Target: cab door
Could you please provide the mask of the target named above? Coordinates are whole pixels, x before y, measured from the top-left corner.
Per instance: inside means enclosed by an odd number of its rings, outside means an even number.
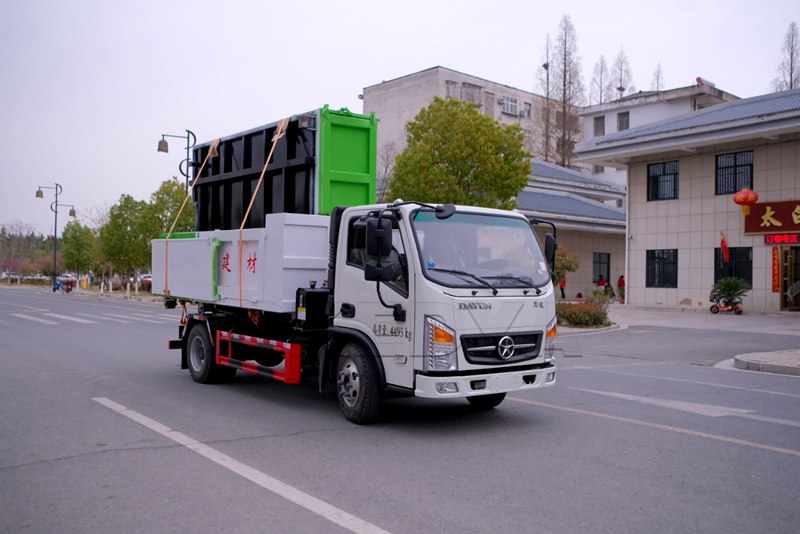
[[[382,306],[377,291],[378,282],[364,280],[366,262],[377,262],[377,258],[369,256],[366,250],[366,229],[357,223],[359,217],[354,215],[342,223],[339,242],[341,254],[337,254],[337,268],[335,292],[336,305],[334,325],[362,331],[369,336],[378,348],[386,375],[387,384],[408,388],[414,388],[414,377],[412,351],[414,343],[414,311],[413,290],[406,253],[410,244],[397,221],[392,220],[393,232],[393,249],[389,257],[382,259],[382,265],[391,273],[390,280],[380,282],[380,292],[384,302],[390,306],[398,303],[405,312],[405,321],[395,319],[393,309]]]

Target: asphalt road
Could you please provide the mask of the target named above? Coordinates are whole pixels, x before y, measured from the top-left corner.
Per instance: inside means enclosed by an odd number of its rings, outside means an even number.
[[[167,340],[176,336],[179,313],[156,305],[45,294],[27,288],[0,288],[0,532],[87,533],[126,532],[427,532],[661,533],[797,532],[800,510],[800,378],[718,368],[710,365],[745,352],[796,348],[800,343],[793,316],[744,316],[709,324],[703,314],[669,317],[632,312],[625,329],[562,338],[557,385],[546,390],[514,394],[494,411],[473,411],[465,401],[394,400],[387,403],[379,424],[355,426],[343,419],[333,394],[318,395],[314,379],[292,387],[260,377],[237,377],[231,385],[196,385],[179,365],[179,354],[166,348]]]

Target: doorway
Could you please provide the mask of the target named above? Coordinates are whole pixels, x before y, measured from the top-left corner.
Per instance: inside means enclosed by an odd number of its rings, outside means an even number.
[[[800,247],[781,247],[781,310],[788,311],[800,311]]]

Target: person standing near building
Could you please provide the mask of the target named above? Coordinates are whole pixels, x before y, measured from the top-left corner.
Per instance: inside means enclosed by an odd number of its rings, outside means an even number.
[[[618,287],[620,291],[620,292],[621,297],[624,293],[625,285],[624,275],[621,275],[618,280]]]
[[[559,285],[561,292],[562,299],[566,298],[565,294],[566,280],[566,276],[565,274]]]
[[[597,284],[600,289],[603,290],[604,290],[606,285],[606,281],[603,276],[604,275],[600,274],[597,280]]]

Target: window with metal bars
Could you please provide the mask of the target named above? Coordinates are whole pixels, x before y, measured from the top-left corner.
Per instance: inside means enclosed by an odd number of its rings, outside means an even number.
[[[678,282],[678,249],[663,249],[661,250],[646,250],[646,287],[659,288],[677,288]]]
[[[593,252],[593,283],[595,283],[601,274],[608,284],[609,283],[610,277],[610,253],[601,253]]]
[[[752,189],[753,185],[753,151],[742,152],[720,155],[716,156],[716,195],[732,194],[737,192],[746,187]]]
[[[624,111],[626,112],[621,112],[617,114],[617,130],[620,131],[626,130],[630,128],[630,120],[629,111]]]
[[[679,171],[679,161],[673,161],[648,165],[647,192],[647,200],[652,201],[674,199],[678,199]]]
[[[714,280],[716,281],[722,278],[731,277],[739,278],[752,287],[752,263],[753,251],[752,247],[729,247],[729,261],[725,262],[721,247],[715,249],[715,264]]]
[[[605,136],[605,116],[598,116],[593,118],[593,137]]]

